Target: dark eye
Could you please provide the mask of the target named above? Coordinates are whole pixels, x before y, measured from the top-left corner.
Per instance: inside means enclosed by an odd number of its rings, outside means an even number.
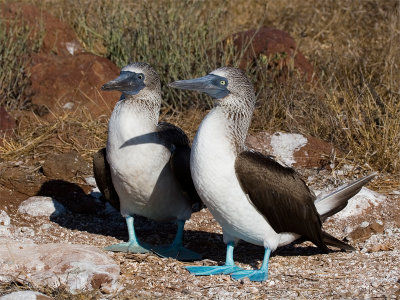
[[[226,81],[225,80],[221,80],[220,83],[222,85],[226,85]]]
[[[143,79],[143,75],[141,74],[139,74],[138,77],[139,79]]]

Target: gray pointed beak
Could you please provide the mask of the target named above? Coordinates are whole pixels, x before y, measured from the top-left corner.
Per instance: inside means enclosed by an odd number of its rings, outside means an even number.
[[[198,78],[187,80],[180,80],[170,83],[169,86],[180,89],[197,91],[201,92],[205,92],[206,90],[214,88],[213,84],[212,83],[213,77],[209,75],[206,75],[206,76]]]
[[[137,74],[133,72],[123,71],[120,74],[120,76],[113,80],[108,82],[101,87],[101,90],[108,91],[116,90],[129,94],[133,94],[137,93],[137,91],[143,88],[143,82],[138,81],[136,75]]]
[[[226,86],[220,86],[218,83],[222,77],[211,74],[206,75],[206,76],[198,78],[187,80],[180,80],[170,83],[169,86],[175,88],[195,91],[202,92],[206,93],[212,97],[218,99],[226,96],[230,92],[226,88]]]

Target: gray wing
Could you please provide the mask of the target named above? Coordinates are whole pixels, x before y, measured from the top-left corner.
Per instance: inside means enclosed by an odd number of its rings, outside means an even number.
[[[103,148],[94,154],[93,161],[93,170],[96,183],[105,200],[109,202],[113,207],[119,211],[120,207],[120,204],[118,195],[114,188],[111,177],[110,167],[107,160],[106,155],[106,148]]]
[[[172,124],[165,122],[160,122],[158,125],[158,133],[161,139],[171,151],[170,165],[173,172],[181,187],[182,191],[188,195],[188,198],[195,212],[203,207],[202,202],[194,186],[190,170],[190,152],[191,150],[189,140],[183,130]]]
[[[249,196],[250,200],[260,213],[267,219],[269,223],[277,233],[286,232],[298,233],[326,251],[327,248],[323,240],[323,234],[321,228],[322,224],[318,213],[313,202],[315,197],[310,191],[305,183],[293,169],[284,167],[275,161],[270,157],[265,156],[260,153],[251,151],[245,151],[239,154],[235,162],[235,168],[237,177],[243,189]]]

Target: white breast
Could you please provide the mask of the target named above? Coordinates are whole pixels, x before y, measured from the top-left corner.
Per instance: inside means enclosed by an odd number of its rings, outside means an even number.
[[[239,239],[275,250],[281,241],[287,243],[288,237],[286,234],[280,235],[275,232],[264,217],[259,213],[249,200],[243,191],[237,178],[234,167],[236,156],[230,141],[227,135],[227,120],[218,107],[211,111],[203,121],[200,126],[193,143],[191,157],[191,171],[195,186],[201,198],[215,218],[223,228],[225,242]]]
[[[158,136],[155,132],[156,126],[151,120],[142,114],[137,114],[128,108],[121,109],[117,104],[110,119],[107,146],[107,158],[110,165],[113,183],[120,199],[122,215],[138,214],[156,220],[188,219],[192,209],[181,192],[169,166],[170,152],[165,146],[161,144]]]

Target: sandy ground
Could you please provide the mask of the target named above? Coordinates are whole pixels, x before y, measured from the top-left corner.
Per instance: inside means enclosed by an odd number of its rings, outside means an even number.
[[[394,299],[400,296],[400,269],[399,265],[400,251],[400,192],[387,193],[385,200],[357,215],[342,219],[332,217],[325,222],[324,229],[338,238],[345,238],[358,250],[353,252],[343,252],[335,250],[328,254],[323,254],[309,242],[286,246],[277,250],[272,256],[270,260],[268,281],[261,283],[251,282],[247,280],[236,281],[227,275],[195,277],[183,268],[187,265],[212,265],[223,264],[225,257],[225,246],[222,240],[222,230],[207,209],[195,213],[186,224],[185,243],[187,247],[202,254],[205,260],[192,263],[186,263],[171,259],[164,259],[152,254],[137,254],[107,253],[121,266],[120,290],[112,294],[102,294],[97,291],[87,295],[88,299],[125,299],[144,298],[183,299],[204,298],[223,299],[242,298],[246,299],[271,298],[311,298],[315,299],[338,298],[385,298]],[[125,223],[118,212],[98,206],[95,214],[81,214],[73,213],[57,217],[32,217],[16,213],[18,203],[28,197],[1,187],[1,209],[5,209],[11,218],[11,230],[15,240],[32,240],[38,244],[63,242],[94,245],[100,248],[128,239]],[[176,228],[174,224],[159,224],[137,216],[135,224],[140,239],[153,244],[165,243],[173,239]],[[246,269],[260,268],[264,248],[241,242],[235,249],[234,258],[239,266]],[[349,238],[356,229],[377,222],[383,225],[382,232],[370,233],[365,237]],[[313,180],[312,185],[314,189],[320,190],[332,183],[325,180],[326,174],[307,171]],[[0,290],[1,295],[16,288],[8,286]]]

